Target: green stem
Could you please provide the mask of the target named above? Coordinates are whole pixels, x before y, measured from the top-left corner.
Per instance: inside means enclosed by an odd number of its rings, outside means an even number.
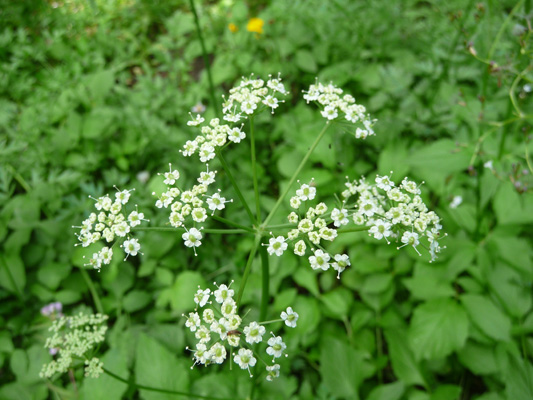
[[[360,232],[369,230],[372,227],[368,226],[355,226],[357,227],[345,228],[341,228],[337,230],[338,235],[339,234],[343,233]]]
[[[251,155],[252,168],[253,178],[253,182],[255,198],[256,212],[256,221],[259,226],[261,222],[261,212],[260,199],[258,187],[257,173],[256,152],[255,144],[254,123],[254,119],[252,115],[249,120],[250,121]]]
[[[517,10],[521,7],[525,0],[521,0],[516,4],[506,18],[502,25],[501,25],[499,30],[493,43],[492,44],[487,56],[488,59],[491,60],[495,50],[500,40],[502,35],[510,21],[511,21],[512,17]]]
[[[263,320],[266,318],[268,305],[269,301],[269,257],[265,246],[260,246],[259,253],[260,253],[262,269],[262,289],[261,298],[260,315],[259,320]]]
[[[99,296],[93,283],[91,278],[87,272],[86,269],[82,268],[80,270],[81,274],[87,285],[93,299],[95,306],[99,314],[104,314],[104,312],[102,304]]]
[[[225,218],[217,216],[218,215],[213,215],[212,218],[227,225],[242,229],[243,230],[245,230],[249,232],[253,232],[255,231],[251,228],[244,225],[239,224]]]
[[[165,389],[156,388],[148,386],[137,384],[125,379],[110,371],[103,367],[105,373],[113,378],[129,385],[133,385],[137,389],[144,390],[161,393],[178,395],[183,396],[187,396],[200,399],[213,400],[235,400],[235,398],[223,398],[208,396],[198,395],[186,392],[177,391]]]
[[[21,175],[17,172],[15,168],[8,163],[6,166],[13,175],[13,176],[17,182],[21,185],[24,190],[28,193],[32,190],[30,186]]]
[[[290,190],[294,182],[312,153],[320,141],[331,124],[326,122],[326,124],[317,137],[300,163],[296,170],[293,174],[285,190],[278,199],[274,206],[262,225],[267,226],[270,221]]]
[[[277,229],[290,228],[292,227],[293,228],[297,227],[297,224],[291,223],[286,223],[288,224],[283,224],[267,226],[264,229],[265,231],[269,231],[273,229]]]
[[[283,322],[283,319],[274,319],[276,320],[271,320],[267,321],[259,322],[260,325],[265,325],[273,323],[282,322]]]
[[[200,41],[204,63],[208,78],[211,105],[217,116],[219,116],[220,111],[217,103],[215,97],[215,91],[212,78],[210,65],[206,48],[202,32],[199,21],[199,18],[195,7],[194,0],[190,0],[190,6],[194,16],[195,24],[197,33]]]
[[[259,246],[260,246],[261,236],[260,234],[256,234],[254,243],[249,255],[245,268],[243,276],[239,289],[236,300],[237,307],[239,307],[241,302],[242,297],[251,269],[252,264],[256,253]]]
[[[220,152],[217,151],[217,155],[221,163],[237,194],[248,215],[251,222],[253,224],[255,223],[255,219],[252,212],[243,195],[236,181],[230,171],[229,166]]]
[[[254,233],[251,229],[246,227],[246,229],[222,229],[210,228],[202,229],[202,232],[208,233],[221,234],[227,234],[250,233]],[[134,231],[152,231],[173,232],[184,232],[186,228],[164,227],[136,227],[131,230]]]

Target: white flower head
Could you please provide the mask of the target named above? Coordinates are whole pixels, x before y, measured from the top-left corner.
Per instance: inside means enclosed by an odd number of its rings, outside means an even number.
[[[320,269],[326,271],[329,267],[330,266],[328,262],[330,260],[330,256],[328,253],[324,253],[322,250],[318,249],[319,250],[315,250],[314,255],[309,257],[309,261],[311,266],[313,270]]]
[[[296,194],[301,201],[312,200],[315,198],[316,194],[316,188],[312,186],[305,184],[303,184],[296,192]]]

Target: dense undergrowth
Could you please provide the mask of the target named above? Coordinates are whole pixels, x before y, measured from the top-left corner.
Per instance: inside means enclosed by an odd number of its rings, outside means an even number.
[[[485,400],[528,400],[533,398],[532,228],[533,214],[531,122],[533,118],[532,1],[283,1],[199,1],[195,2],[216,92],[212,97],[201,45],[189,1],[36,1],[0,2],[0,399],[146,399],[187,398],[141,389],[142,385],[203,396],[264,399]],[[375,135],[357,143],[351,133],[327,133],[299,177],[303,183],[313,178],[322,195],[333,197],[350,177],[390,174],[399,182],[406,175],[423,184],[426,204],[442,218],[445,249],[434,264],[411,248],[399,250],[362,232],[344,233],[333,244],[334,251],[348,253],[352,263],[337,280],[335,273],[318,274],[293,254],[271,259],[268,316],[274,317],[291,305],[300,315],[297,327],[283,335],[290,357],[280,361],[283,374],[274,382],[254,379],[235,365],[192,369],[191,353],[183,349],[193,341],[181,315],[192,310],[197,286],[240,279],[254,238],[240,235],[208,235],[195,256],[175,232],[139,231],[143,254],[138,258],[116,257],[98,273],[84,266],[92,251],[76,246],[75,226],[88,216],[96,198],[114,190],[136,188],[135,200],[153,226],[163,226],[169,217],[158,213],[152,192],[160,192],[170,162],[190,184],[200,170],[178,152],[197,133],[188,125],[190,111],[206,106],[205,119],[217,117],[224,94],[244,76],[265,77],[281,73],[289,93],[272,119],[267,111],[256,118],[257,178],[265,209],[271,209],[323,124],[321,114],[306,105],[300,94],[318,79],[344,88],[376,118]],[[65,315],[90,310],[109,314],[109,331],[99,353],[106,367],[127,382],[105,375],[97,379],[84,378],[82,368],[46,381],[38,376],[43,364],[53,359],[44,346],[51,317],[40,314],[42,306],[60,301]],[[248,144],[229,149],[225,157],[251,205],[254,194],[252,169],[247,168]],[[253,310],[261,303],[261,262],[256,257],[241,304]],[[217,166],[226,197],[235,199],[222,213],[225,219],[240,221],[247,216],[227,175]],[[287,204],[272,222],[283,225],[290,210]],[[246,26],[253,16],[263,20],[262,28]]]

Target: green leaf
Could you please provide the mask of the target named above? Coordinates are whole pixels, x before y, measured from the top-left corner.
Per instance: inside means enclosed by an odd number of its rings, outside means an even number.
[[[82,137],[89,139],[93,139],[101,137],[112,122],[114,118],[114,112],[109,108],[102,107],[94,109],[88,114],[84,117],[82,127]]]
[[[436,359],[445,357],[462,347],[466,340],[468,333],[468,319],[464,310],[461,305],[450,299],[436,299],[423,304],[417,307],[414,312],[409,329],[409,341],[417,360],[424,359]]]
[[[399,400],[402,396],[405,391],[405,386],[403,382],[399,381],[393,383],[381,385],[372,390],[366,399],[369,400]]]
[[[519,273],[510,267],[505,265],[497,264],[489,273],[487,279],[490,289],[496,294],[498,299],[504,307],[504,309],[514,317],[521,318],[531,309],[532,301],[531,291],[527,284],[522,279]]]
[[[349,310],[353,302],[353,296],[349,290],[343,287],[339,287],[327,293],[324,294],[319,298],[326,307],[326,309],[330,315],[336,318],[343,320],[347,318]]]
[[[109,70],[105,71],[105,70],[93,74],[86,77],[85,82],[89,91],[95,100],[100,101],[108,94],[112,87],[114,83],[114,78],[113,71]]]
[[[131,313],[139,310],[143,308],[151,302],[152,298],[148,292],[139,290],[134,290],[125,295],[123,302],[123,306],[126,311]]]
[[[161,389],[178,391],[183,392],[188,392],[189,384],[189,369],[182,360],[179,360],[162,345],[155,340],[143,333],[138,337],[135,365],[135,375],[137,384],[144,385]],[[141,398],[145,400],[176,400],[176,395],[155,392],[144,390],[140,390]]]
[[[120,400],[124,394],[128,387],[128,385],[104,373],[97,379],[88,378],[84,380],[80,393],[81,400],[103,399],[110,400]],[[128,380],[129,374],[125,358],[121,352],[117,349],[111,349],[105,353],[105,354],[101,359],[106,369],[124,379]]]
[[[433,393],[430,398],[430,400],[458,400],[461,393],[461,387],[456,385],[439,385]]]
[[[389,289],[392,283],[393,276],[389,273],[378,273],[367,276],[360,291],[371,294],[381,293]]]
[[[506,372],[506,392],[508,400],[529,400],[533,399],[533,366],[526,360],[521,359],[516,356],[512,355],[509,358],[509,367]]]
[[[357,400],[359,399],[358,389],[361,383],[364,378],[360,372],[361,366],[363,362],[363,357],[354,349],[345,343],[330,336],[326,336],[323,341],[321,346],[320,367],[320,372],[323,382],[328,388],[333,395],[337,396]]]
[[[468,341],[464,348],[459,351],[458,354],[461,363],[471,370],[475,375],[487,375],[495,373],[499,370],[493,346],[482,345],[472,341]]]
[[[495,340],[508,341],[511,339],[510,334],[511,322],[508,316],[506,315],[487,298],[480,295],[472,294],[465,294],[461,296],[461,301],[469,315],[471,321],[485,334]]]
[[[292,277],[297,284],[307,289],[312,295],[319,296],[319,290],[317,280],[317,276],[312,269],[308,268],[297,268],[295,272]]]
[[[307,50],[301,49],[296,52],[295,58],[295,62],[298,68],[299,68],[305,72],[316,73],[318,69],[316,62],[312,53]]]
[[[519,195],[511,182],[503,182],[500,186],[496,193],[493,203],[494,210],[499,223],[502,224],[528,224],[533,222],[533,194],[529,193]]]
[[[199,286],[205,289],[206,283],[203,277],[200,273],[191,271],[186,271],[179,274],[174,284],[171,289],[171,294],[170,301],[172,310],[178,314],[195,309],[194,296]]]
[[[392,367],[396,377],[406,384],[411,385],[416,385],[425,386],[425,382],[419,365],[415,359],[414,354],[409,347],[407,334],[404,330],[396,329],[386,329],[384,332],[391,361]]]
[[[456,142],[450,139],[441,139],[416,151],[408,157],[408,163],[411,168],[412,173],[421,179],[427,181],[425,182],[440,194],[444,189],[445,179],[450,175],[456,172],[466,169],[469,163],[471,154],[466,148],[461,148],[457,146]]]
[[[0,254],[0,285],[9,291],[21,295],[26,284],[26,276],[23,262],[19,256],[15,254]]]
[[[498,236],[492,235],[488,242],[492,246],[494,246],[498,257],[505,261],[510,265],[530,276],[532,275],[533,268],[531,256],[531,241],[524,239],[514,237]]]
[[[409,289],[413,298],[423,300],[429,300],[444,297],[449,297],[453,296],[454,292],[450,282],[446,277],[447,272],[444,266],[440,265],[434,265],[428,266],[424,264],[417,264],[412,278],[406,278],[402,280],[403,284]]]

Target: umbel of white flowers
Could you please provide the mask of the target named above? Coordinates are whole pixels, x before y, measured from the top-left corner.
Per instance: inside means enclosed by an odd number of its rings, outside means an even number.
[[[52,353],[56,355],[56,359],[43,366],[40,373],[40,378],[51,378],[54,374],[67,372],[76,358],[85,360],[85,376],[96,378],[103,372],[103,363],[96,357],[89,358],[88,355],[98,344],[104,341],[105,335],[108,328],[105,324],[108,318],[108,315],[96,314],[87,315],[80,312],[77,316],[63,316],[53,322],[49,330],[53,335],[45,341],[45,347],[51,350],[53,349]]]
[[[210,288],[204,289],[199,288],[193,299],[198,307],[187,316],[185,324],[195,336],[198,341],[193,352],[194,365],[201,364],[206,366],[210,364],[222,364],[229,354],[233,356],[233,360],[240,368],[248,370],[250,377],[253,377],[250,368],[256,365],[257,359],[251,346],[263,342],[266,329],[260,322],[252,321],[243,327],[242,318],[238,315],[236,302],[233,298],[235,291],[225,284],[219,286],[214,283],[217,288],[213,293]],[[265,365],[267,373],[266,378],[269,382],[279,376],[280,365],[274,362],[283,355],[287,346],[283,341],[282,337],[270,332],[272,337],[268,338],[266,352],[272,359],[272,365],[269,365],[260,359]],[[299,315],[289,306],[286,311],[282,312],[279,321],[284,321],[285,326],[295,328]],[[214,297],[215,305],[210,299]],[[203,309],[201,313],[198,308]]]

